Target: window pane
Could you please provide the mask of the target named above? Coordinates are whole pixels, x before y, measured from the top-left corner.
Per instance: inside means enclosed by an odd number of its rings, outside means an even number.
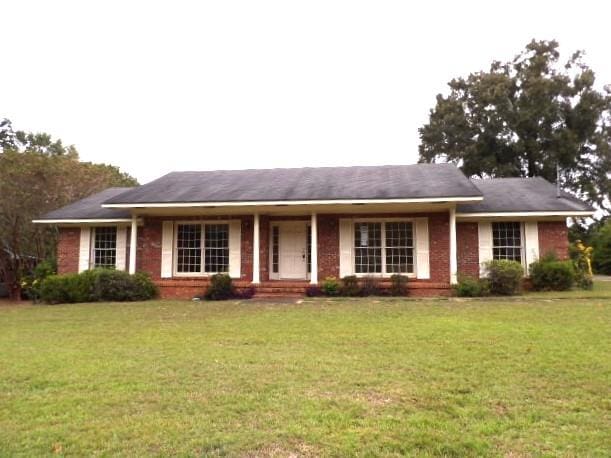
[[[386,252],[386,273],[412,273],[414,269],[413,236],[413,230],[411,222],[391,222],[385,224]]]
[[[117,231],[116,227],[96,227],[94,230],[95,233],[94,238],[94,267],[107,267],[105,268],[115,267],[116,261],[116,243]]]
[[[521,223],[517,222],[497,222],[492,223],[493,247],[493,259],[500,259],[522,262],[522,252]]]
[[[205,224],[205,271],[210,273],[229,272],[229,226],[226,224]]]
[[[382,273],[382,268],[381,225],[382,223],[355,223],[355,273]]]
[[[201,272],[201,225],[197,224],[179,224],[177,232],[177,272],[186,273],[192,273]]]

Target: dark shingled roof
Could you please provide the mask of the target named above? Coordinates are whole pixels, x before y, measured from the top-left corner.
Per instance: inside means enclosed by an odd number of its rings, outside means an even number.
[[[123,187],[112,187],[56,210],[50,212],[38,219],[43,220],[85,219],[108,219],[131,218],[130,211],[123,209],[111,209],[101,207],[102,203],[108,199],[125,192],[133,188]]]
[[[173,172],[149,183],[108,199],[108,204],[225,202],[284,201],[315,200],[429,198],[460,197],[480,197],[482,193],[452,164],[416,164],[411,165],[299,168],[281,168],[275,169],[187,172]]]
[[[471,180],[481,191],[484,197],[483,201],[459,205],[457,209],[458,213],[543,212],[552,212],[593,211],[593,209],[582,201],[565,192],[561,192],[561,198],[557,197],[556,186],[540,177],[533,178],[512,178],[478,179]]]

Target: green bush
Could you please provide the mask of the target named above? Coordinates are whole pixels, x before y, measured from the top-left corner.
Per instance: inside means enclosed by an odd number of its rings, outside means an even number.
[[[340,291],[340,285],[338,281],[335,277],[326,277],[322,284],[321,289],[324,295],[329,296],[335,296],[339,295]]]
[[[521,292],[522,281],[524,273],[522,265],[518,261],[502,260],[495,260],[486,262],[487,278],[491,295],[515,295]]]
[[[102,301],[133,301],[146,300],[156,296],[157,291],[155,286],[147,275],[143,273],[137,273],[131,276],[128,272],[111,269],[99,269],[92,272],[95,272],[94,285],[94,294],[95,300]]]
[[[489,283],[487,279],[479,279],[468,277],[462,278],[454,288],[456,295],[460,297],[481,297],[486,296],[490,293],[489,288]]]
[[[40,289],[43,280],[52,275],[56,274],[56,264],[54,260],[44,260],[39,263],[36,266],[33,270],[30,275],[26,276],[22,284],[23,291],[27,297],[35,302],[40,299]]]
[[[94,302],[99,301],[132,301],[153,299],[157,294],[157,288],[146,274],[142,273],[131,275],[125,272],[108,269],[87,270],[79,274],[52,275],[43,280],[40,287],[40,297],[44,302],[53,304],[62,303]]]
[[[362,278],[361,292],[362,296],[378,296],[382,295],[382,290],[380,286],[380,280],[376,277],[371,276],[367,276]]]
[[[339,293],[343,296],[353,297],[361,295],[361,289],[358,282],[358,278],[354,275],[346,276],[342,279],[342,285]]]
[[[536,291],[563,291],[568,290],[574,285],[576,274],[572,261],[558,261],[554,253],[550,253],[530,265],[529,272],[533,287]]]
[[[230,276],[226,274],[216,274],[211,277],[211,282],[205,294],[205,298],[209,300],[226,300],[235,297],[235,290]]]
[[[391,296],[406,296],[408,293],[408,277],[404,275],[396,274],[391,276],[391,285],[390,292]]]
[[[575,272],[575,283],[578,288],[585,290],[592,290],[594,285],[593,281],[593,277],[586,272],[576,269]]]

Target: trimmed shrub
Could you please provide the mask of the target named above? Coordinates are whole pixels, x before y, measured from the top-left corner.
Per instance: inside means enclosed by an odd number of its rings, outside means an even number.
[[[540,291],[563,291],[568,290],[574,285],[576,273],[572,261],[558,261],[554,254],[548,254],[530,265],[529,271],[532,284],[534,289]]]
[[[489,285],[487,279],[478,279],[469,277],[460,279],[457,285],[454,286],[454,290],[457,296],[462,297],[481,297],[489,295]]]
[[[404,275],[395,274],[390,277],[391,282],[390,295],[393,296],[406,296],[408,293],[408,287],[407,289],[408,281],[408,277]]]
[[[321,289],[323,293],[328,296],[335,296],[339,295],[340,291],[340,285],[338,281],[335,277],[326,277],[323,282]]]
[[[94,302],[99,301],[134,301],[151,299],[157,295],[157,288],[146,274],[142,273],[131,275],[125,272],[111,269],[94,269],[77,274],[57,275],[52,275],[43,280],[40,287],[40,297],[44,302],[53,304],[62,303]]]
[[[522,281],[524,273],[524,269],[520,263],[516,261],[504,260],[493,260],[486,263],[487,273],[487,278],[489,283],[490,293],[493,295],[515,295],[521,292]]]
[[[378,296],[382,295],[382,290],[380,286],[380,282],[378,278],[371,276],[367,276],[362,278],[361,292],[362,296]]]
[[[341,288],[340,293],[343,296],[353,297],[361,295],[361,289],[358,282],[358,278],[354,275],[346,276],[342,279],[342,284]]]
[[[208,300],[226,300],[235,297],[235,290],[230,276],[226,274],[216,274],[211,277],[211,281],[210,285],[207,290],[204,297]]]

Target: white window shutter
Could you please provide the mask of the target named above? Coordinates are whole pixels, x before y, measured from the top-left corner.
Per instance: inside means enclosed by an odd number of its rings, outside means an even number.
[[[127,240],[127,228],[124,226],[118,226],[116,234],[116,258],[115,269],[118,270],[122,270],[122,271],[126,269],[126,262]]]
[[[353,223],[352,219],[340,219],[339,224],[339,240],[340,262],[339,270],[341,278],[353,274]]]
[[[241,220],[234,220],[229,223],[229,275],[233,278],[240,278],[241,272]]]
[[[524,222],[524,227],[525,258],[526,263],[525,270],[528,274],[529,265],[539,259],[539,248],[538,225],[536,221],[533,222]]]
[[[161,278],[171,278],[173,271],[173,258],[174,236],[174,226],[173,221],[163,221],[162,226],[161,267]]]
[[[489,222],[478,222],[478,238],[479,254],[480,276],[481,277],[485,276],[486,272],[486,262],[493,260],[492,224]]]
[[[90,267],[91,243],[91,234],[92,228],[88,226],[82,226],[81,229],[80,235],[79,256],[78,271],[81,272],[88,270]]]
[[[428,219],[427,217],[415,218],[416,259],[416,277],[419,279],[430,279],[430,257]]]

